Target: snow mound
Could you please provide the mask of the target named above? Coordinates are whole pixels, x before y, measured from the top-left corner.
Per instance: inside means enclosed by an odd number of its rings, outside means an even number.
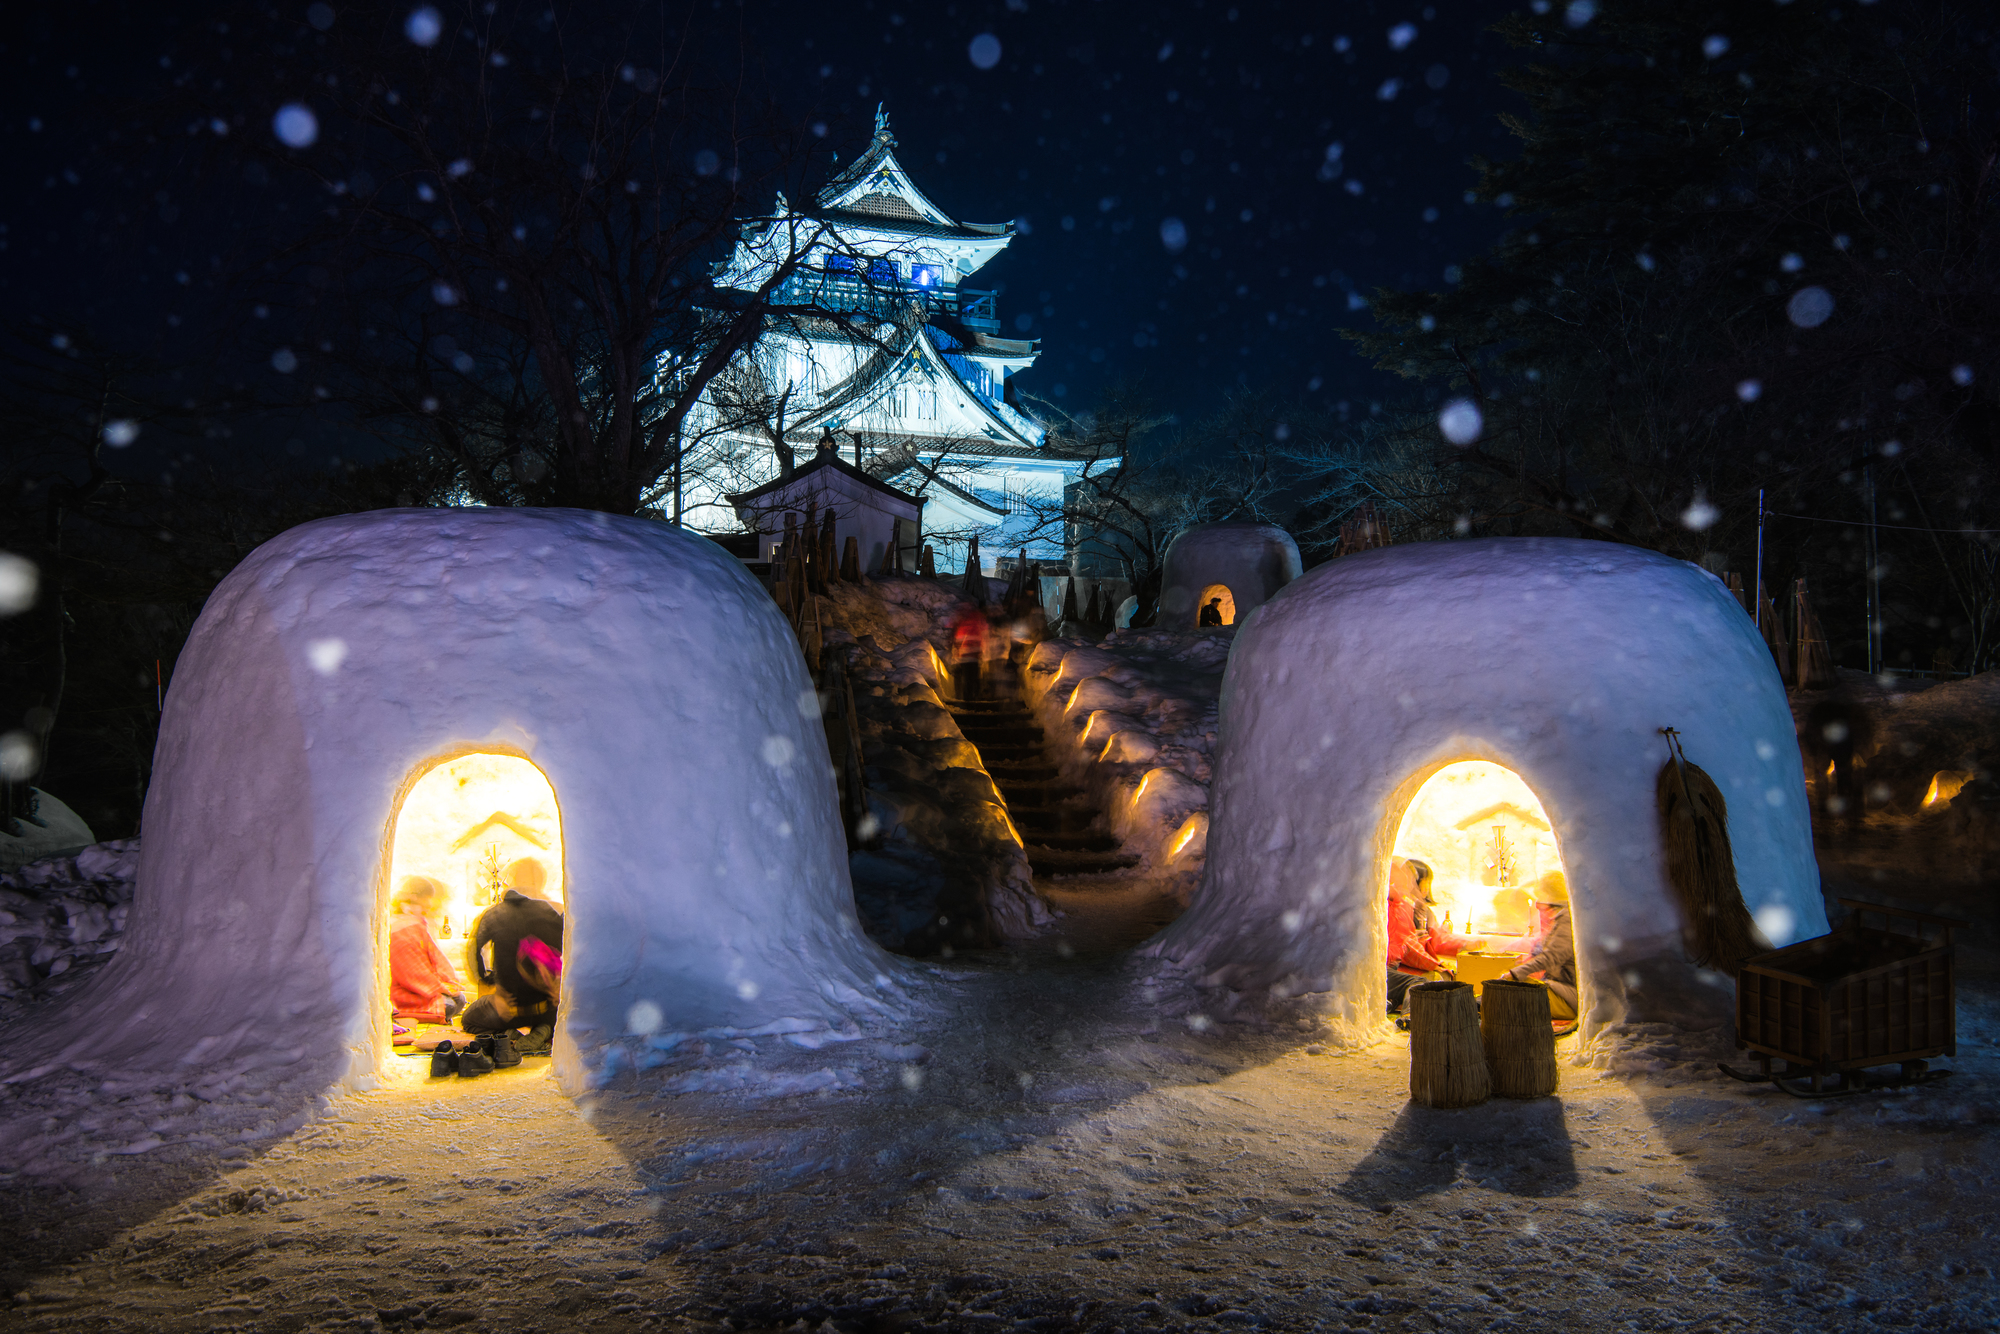
[[[1345,557],[1288,586],[1242,629],[1225,676],[1204,881],[1188,912],[1145,948],[1213,984],[1283,996],[1317,992],[1343,1041],[1375,1041],[1384,1007],[1384,883],[1400,817],[1426,778],[1448,763],[1476,758],[1507,766],[1528,783],[1553,822],[1572,896],[1587,1034],[1627,1019],[1713,1024],[1730,997],[1688,963],[1655,812],[1655,777],[1668,755],[1659,728],[1679,728],[1688,759],[1706,769],[1725,793],[1738,880],[1759,921],[1790,924],[1776,944],[1825,932],[1800,756],[1782,684],[1754,626],[1719,580],[1695,566],[1634,548],[1551,538],[1404,545]]]
[[[1227,590],[1233,607],[1233,624],[1238,624],[1287,584],[1301,576],[1302,564],[1296,542],[1284,529],[1272,524],[1231,522],[1203,525],[1188,530],[1175,539],[1164,556],[1159,626],[1171,630],[1195,629],[1205,592],[1218,584]]]
[[[45,859],[72,854],[96,842],[96,838],[82,818],[64,803],[47,793],[30,788],[30,814],[9,829],[6,822],[0,822],[0,872]]]
[[[0,1079],[79,1060],[140,1077],[227,1067],[256,1053],[299,1052],[331,1077],[365,1085],[386,1046],[385,855],[404,790],[437,762],[472,750],[519,755],[540,768],[560,800],[568,924],[556,1066],[566,1090],[585,1088],[640,1011],[678,1029],[755,1024],[781,1014],[840,1024],[901,1011],[900,965],[858,931],[826,746],[797,642],[769,595],[715,544],[654,522],[563,510],[391,510],[324,520],[294,529],[259,548],[218,587],[190,635],[163,718],[131,924],[115,961],[22,1029],[0,1059]]]

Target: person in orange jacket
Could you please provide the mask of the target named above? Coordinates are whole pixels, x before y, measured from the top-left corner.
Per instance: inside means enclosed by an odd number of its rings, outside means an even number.
[[[1442,957],[1485,945],[1482,939],[1446,933],[1440,926],[1432,909],[1433,868],[1419,859],[1392,859],[1387,908],[1388,941],[1387,960],[1388,1012],[1399,1013],[1409,987],[1428,974],[1454,970]]]
[[[434,1025],[445,1023],[465,1005],[464,984],[432,934],[431,919],[443,910],[447,897],[444,887],[428,876],[407,876],[392,896],[389,929],[392,1013]]]

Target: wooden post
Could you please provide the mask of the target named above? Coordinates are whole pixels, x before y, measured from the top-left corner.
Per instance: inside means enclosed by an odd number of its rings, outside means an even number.
[[[859,541],[857,535],[846,536],[840,567],[840,578],[845,582],[858,584],[862,581]]]
[[[934,548],[930,543],[924,543],[922,550],[920,572],[923,577],[933,579],[937,578]]]
[[[1411,1021],[1411,1059],[1410,1090],[1412,1102],[1435,1108],[1455,1108],[1475,1105],[1489,1099],[1491,1087],[1474,990],[1470,985],[1449,980],[1413,985],[1406,994]]]
[[[1494,1095],[1509,1098],[1537,1098],[1555,1093],[1559,1079],[1547,987],[1535,982],[1518,982],[1502,978],[1485,981],[1481,995],[1480,1030]]]

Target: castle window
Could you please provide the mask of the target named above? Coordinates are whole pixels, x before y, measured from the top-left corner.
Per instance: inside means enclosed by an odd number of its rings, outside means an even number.
[[[917,406],[917,414],[920,419],[935,420],[938,416],[938,393],[934,390],[920,390],[916,392]]]
[[[938,265],[914,264],[911,267],[911,284],[919,289],[934,290],[941,284],[941,270]]]

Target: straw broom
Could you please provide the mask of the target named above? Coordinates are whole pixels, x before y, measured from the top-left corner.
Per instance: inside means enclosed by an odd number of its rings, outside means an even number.
[[[1736,878],[1728,836],[1726,802],[1715,782],[1700,768],[1686,761],[1676,729],[1663,728],[1671,753],[1656,782],[1656,799],[1666,844],[1668,875],[1683,912],[1686,941],[1694,962],[1734,976],[1744,958],[1771,950],[1744,904]]]
[[[1555,1093],[1558,1079],[1550,1005],[1546,987],[1538,983],[1503,979],[1485,981],[1481,994],[1480,1031],[1492,1083],[1493,1094],[1508,1098],[1537,1098]]]
[[[1440,1109],[1473,1106],[1488,1099],[1491,1087],[1473,987],[1451,980],[1414,985],[1407,994],[1411,1023],[1411,1100],[1419,1104]]]

